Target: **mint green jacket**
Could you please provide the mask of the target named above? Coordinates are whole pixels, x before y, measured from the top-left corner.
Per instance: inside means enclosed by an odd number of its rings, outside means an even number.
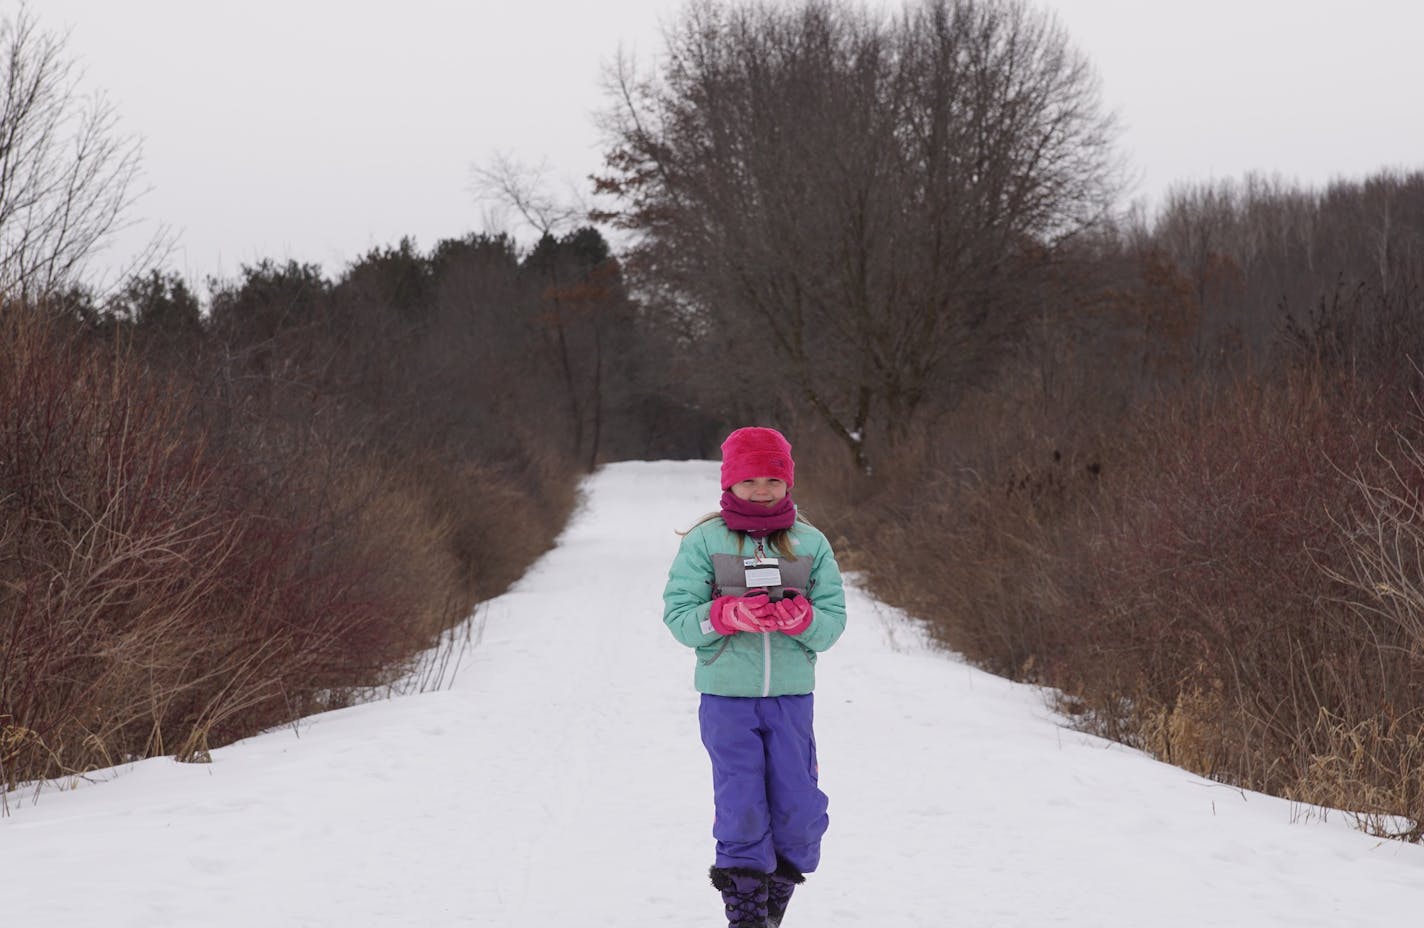
[[[730,581],[727,567],[737,558],[754,557],[759,542],[742,533],[731,531],[719,517],[699,524],[685,536],[670,569],[664,593],[664,622],[677,640],[696,651],[695,687],[699,692],[724,696],[753,697],[807,694],[813,691],[818,654],[834,645],[844,630],[846,617],[842,579],[830,545],[821,531],[799,520],[790,531],[795,561],[781,558],[783,575],[800,587],[813,606],[813,622],[799,637],[778,632],[720,635],[710,626],[710,602],[719,595],[741,595],[746,589]]]

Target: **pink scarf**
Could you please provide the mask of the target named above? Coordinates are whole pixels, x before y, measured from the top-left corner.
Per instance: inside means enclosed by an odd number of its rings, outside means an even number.
[[[724,491],[721,500],[722,517],[729,529],[746,533],[755,538],[764,538],[776,531],[788,529],[795,523],[796,509],[789,493],[771,507],[739,499],[730,491]]]

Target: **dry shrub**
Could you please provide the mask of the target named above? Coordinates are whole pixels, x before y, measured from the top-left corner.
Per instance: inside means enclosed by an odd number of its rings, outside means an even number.
[[[1424,816],[1417,771],[1424,707],[1424,458],[1413,438],[1421,429],[1404,383],[1316,373],[1143,406],[1107,440],[1047,441],[1053,430],[1008,404],[980,409],[982,434],[1014,432],[1013,440],[989,438],[973,467],[947,468],[929,453],[902,464],[911,479],[825,501],[852,544],[850,558],[877,593],[927,619],[943,644],[997,672],[1050,685],[1061,691],[1060,705],[1078,724],[1215,779],[1351,811],[1373,832],[1416,839]]]
[[[1071,567],[1082,528],[1066,517],[1071,509],[1098,494],[1102,465],[1093,436],[1085,430],[1070,443],[1059,426],[1068,419],[1059,408],[1042,404],[1035,385],[1023,379],[977,393],[941,421],[936,431],[887,449],[868,480],[837,463],[847,458],[833,446],[813,445],[814,473],[809,471],[804,496],[818,525],[830,531],[844,565],[860,571],[871,591],[927,620],[938,641],[991,671],[1019,678],[1043,679],[1044,624],[1062,612],[1063,582],[1076,583]]]
[[[550,454],[534,454],[517,466],[496,466],[469,461],[442,464],[435,475],[443,504],[456,514],[451,541],[452,549],[470,582],[480,590],[480,599],[498,595],[514,583],[537,557],[550,549],[576,503],[580,473],[570,460]]]
[[[1341,589],[1316,566],[1338,560],[1342,546],[1328,515],[1348,502],[1351,487],[1338,466],[1359,461],[1372,448],[1381,426],[1365,398],[1305,382],[1283,386],[1244,385],[1217,400],[1163,409],[1154,419],[1135,458],[1118,467],[1110,489],[1084,517],[1095,535],[1073,560],[1083,579],[1070,593],[1067,608],[1049,626],[1053,681],[1090,706],[1094,725],[1202,773],[1277,792],[1290,783],[1309,751],[1301,736],[1312,729],[1320,705],[1339,706],[1359,696],[1366,672],[1358,653],[1346,660],[1338,650],[1349,628]]]
[[[349,476],[331,504],[350,521],[336,532],[342,557],[373,566],[382,597],[414,607],[410,625],[431,637],[466,615],[477,601],[497,596],[522,575],[532,561],[550,548],[572,509],[580,475],[572,464],[555,457],[533,459],[519,470],[471,461],[452,460],[448,454],[427,452],[375,458],[356,457],[343,469]]]
[[[1223,763],[1222,748],[1224,739],[1221,724],[1231,713],[1220,678],[1211,678],[1207,684],[1199,683],[1175,696],[1170,705],[1144,701],[1133,709],[1135,728],[1130,739],[1143,749],[1168,762],[1210,776],[1216,776]]]
[[[427,645],[466,613],[477,596],[454,549],[456,515],[441,504],[437,487],[423,480],[427,470],[414,463],[357,457],[344,468],[346,478],[331,491],[338,511],[346,513],[349,524],[338,525],[340,559],[371,566],[368,581],[384,601],[400,604],[405,614],[401,618],[414,646]]]
[[[1353,380],[1305,376],[1275,384],[1246,383],[1215,398],[1159,406],[1120,448],[1101,494],[1078,494],[1041,537],[1041,569],[1034,589],[1015,598],[1019,606],[1040,611],[1031,664],[1036,677],[1061,689],[1083,725],[1204,775],[1276,794],[1324,799],[1323,771],[1354,770],[1358,780],[1336,775],[1332,805],[1408,817],[1417,810],[1411,803],[1385,805],[1382,796],[1412,797],[1411,781],[1398,779],[1402,723],[1384,721],[1386,712],[1414,719],[1421,704],[1412,664],[1421,651],[1407,620],[1385,621],[1384,609],[1361,605],[1400,584],[1400,570],[1385,576],[1382,558],[1361,558],[1360,537],[1402,539],[1404,520],[1372,518],[1373,536],[1342,524],[1340,515],[1360,508],[1362,474],[1403,473],[1380,441],[1404,420],[1402,392]],[[1345,755],[1343,733],[1392,732],[1365,742],[1374,753]],[[1417,487],[1421,473],[1416,464],[1402,480]],[[1420,567],[1395,549],[1393,564]],[[1323,726],[1322,711],[1339,721]]]
[[[119,343],[98,344],[92,334],[27,307],[0,306],[0,785],[6,788],[161,753],[201,760],[210,748],[391,687],[439,685],[451,656],[449,631],[476,603],[506,588],[552,543],[574,505],[579,473],[565,457],[528,452],[499,466],[462,461],[454,447],[397,448],[335,399],[313,393],[309,406],[279,406],[308,391],[293,380],[240,380],[241,390],[198,391],[175,377],[158,377]],[[500,446],[538,447],[518,440]]]
[[[155,754],[174,753],[181,759],[202,759],[208,748],[328,705],[345,687],[387,681],[408,655],[409,637],[387,620],[389,604],[369,595],[360,563],[318,571],[313,533],[278,508],[254,506],[240,470],[214,455],[190,422],[192,406],[179,384],[154,380],[123,350],[99,348],[24,309],[6,307],[0,316],[0,636],[0,779],[6,787]]]
[[[1424,453],[1402,429],[1352,472],[1353,504],[1332,521],[1344,541],[1341,560],[1320,565],[1328,577],[1349,591],[1345,599],[1352,620],[1339,645],[1356,650],[1369,662],[1371,688],[1358,687],[1344,705],[1320,707],[1308,766],[1286,793],[1301,802],[1349,810],[1361,827],[1373,834],[1418,841],[1424,838],[1424,671]]]
[[[1288,798],[1312,807],[1345,810],[1358,826],[1369,834],[1417,842],[1424,838],[1424,719],[1418,709],[1402,717],[1390,717],[1384,713],[1352,723],[1321,707],[1315,740],[1321,748],[1311,756],[1309,765],[1283,794]]]
[[[863,539],[874,556],[865,558],[866,575],[876,592],[932,621],[933,631],[944,643],[994,672],[1020,677],[1030,674],[1036,655],[1041,655],[1039,626],[1047,605],[1039,600],[1046,593],[1056,597],[1056,590],[1041,580],[1047,567],[1048,530],[1026,494],[977,479],[964,483],[941,482],[923,487],[918,515],[905,508],[900,518],[881,521]]]

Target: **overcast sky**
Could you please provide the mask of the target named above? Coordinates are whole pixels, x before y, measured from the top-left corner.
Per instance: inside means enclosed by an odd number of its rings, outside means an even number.
[[[622,44],[650,62],[659,50],[659,24],[681,8],[682,0],[249,0],[234,4],[178,0],[31,0],[28,7],[48,30],[68,30],[68,49],[85,71],[84,87],[105,92],[128,130],[143,137],[147,192],[134,211],[144,230],[161,221],[178,237],[168,265],[198,282],[209,275],[231,276],[261,258],[316,262],[333,276],[367,250],[412,236],[420,248],[482,228],[489,218],[471,193],[471,170],[500,151],[529,164],[547,160],[555,176],[573,184],[600,168],[599,138],[590,114],[603,105],[600,72]],[[1150,207],[1172,183],[1264,172],[1315,185],[1388,167],[1424,169],[1424,54],[1424,5],[1413,0],[1041,0],[1098,68],[1104,102],[1122,120],[1122,147]],[[137,232],[116,243],[114,259],[136,246]],[[11,14],[18,0],[0,0]]]

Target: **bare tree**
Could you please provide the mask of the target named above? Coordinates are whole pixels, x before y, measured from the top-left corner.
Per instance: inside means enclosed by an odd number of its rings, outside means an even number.
[[[550,191],[549,166],[545,161],[533,166],[519,161],[508,154],[500,152],[492,155],[489,164],[472,168],[472,188],[477,200],[499,207],[514,209],[527,224],[542,236],[559,234],[570,230],[587,216],[588,209],[573,191],[562,197]]]
[[[65,57],[65,38],[40,30],[33,16],[22,7],[16,14],[0,16],[0,199],[0,297],[36,299],[77,283],[91,259],[123,225],[125,213],[135,197],[140,165],[140,142],[119,132],[115,111],[101,95],[80,95],[75,64]]]
[[[1053,20],[1013,0],[926,0],[887,20],[841,0],[806,0],[798,5],[695,3],[666,34],[667,51],[658,74],[640,78],[626,60],[618,62],[608,82],[613,105],[603,118],[610,145],[600,191],[618,198],[612,218],[638,235],[630,266],[678,296],[672,303],[695,315],[711,337],[735,338],[740,366],[757,370],[756,385],[778,387],[815,412],[843,441],[863,471],[871,466],[870,443],[897,441],[915,430],[930,398],[950,402],[991,363],[1015,319],[1016,290],[1064,241],[1101,219],[1117,190],[1113,119],[1099,108],[1096,77]]]

